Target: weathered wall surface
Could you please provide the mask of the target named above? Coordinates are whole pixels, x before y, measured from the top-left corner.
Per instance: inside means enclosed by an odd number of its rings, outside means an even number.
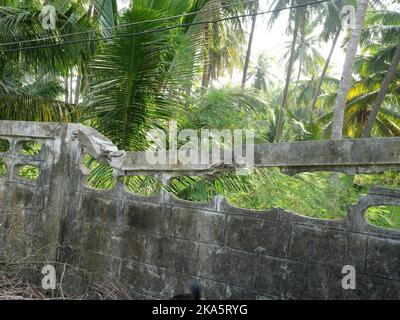
[[[127,287],[135,299],[163,299],[186,292],[191,279],[198,279],[208,299],[400,299],[400,232],[370,226],[363,217],[367,207],[378,205],[400,205],[400,191],[375,189],[349,209],[347,218],[342,221],[330,221],[307,218],[278,209],[262,212],[233,208],[222,197],[216,197],[212,203],[193,203],[177,199],[164,191],[157,195],[148,197],[132,194],[119,181],[113,190],[93,190],[85,184],[85,176],[80,167],[84,151],[103,158],[124,157],[108,144],[92,145],[79,135],[87,129],[75,125],[38,124],[0,121],[0,138],[11,141],[11,150],[0,155],[8,164],[8,174],[0,179],[0,255],[4,258],[23,258],[40,251],[48,260],[75,266],[66,271],[63,285],[65,290],[76,291],[85,290],[86,274],[78,270],[106,272]],[[389,139],[387,144],[374,142],[372,147],[361,140],[345,142],[360,149],[356,155],[335,159],[338,150],[331,146],[332,159],[324,152],[325,161],[313,162],[320,169],[346,170],[361,167],[365,170],[383,169],[385,165],[391,168],[400,164],[400,139]],[[357,290],[343,290],[341,283],[343,276],[341,272],[344,265],[353,265],[357,272]],[[19,154],[18,143],[24,140],[34,140],[43,144],[42,153],[33,158]],[[30,163],[40,168],[41,174],[37,182],[27,182],[17,175],[17,167]],[[304,162],[296,169],[296,163],[280,159],[282,167],[300,170],[310,169],[313,164]],[[341,145],[337,147],[342,154],[346,154]],[[291,148],[286,147],[289,159]],[[115,176],[123,176],[121,169]],[[258,161],[267,161],[262,156]]]

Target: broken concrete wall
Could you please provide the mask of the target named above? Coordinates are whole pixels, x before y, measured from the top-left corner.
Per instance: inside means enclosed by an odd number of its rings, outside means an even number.
[[[68,204],[66,197],[66,174],[65,170],[68,166],[69,158],[69,151],[65,139],[68,129],[68,125],[59,125],[45,124],[0,122],[0,138],[7,141],[10,149],[0,152],[0,156],[6,164],[7,172],[0,179],[0,256],[7,257],[25,257],[33,254],[40,248],[44,255],[51,257],[55,256],[55,245],[58,241],[60,222],[61,217]],[[19,172],[23,167],[28,165],[38,169],[39,175],[37,181],[31,181],[22,177]],[[28,141],[37,143],[41,145],[40,153],[34,156],[23,154],[21,145]]]
[[[135,167],[130,154],[120,153],[105,139],[98,134],[93,141],[91,130],[78,125],[41,124],[0,121],[0,138],[10,140],[11,149],[0,155],[7,163],[8,171],[5,177],[0,178],[0,255],[5,259],[22,259],[34,261],[37,252],[58,264],[66,263],[70,267],[64,275],[63,288],[77,294],[87,288],[86,272],[106,273],[128,288],[131,295],[137,299],[163,299],[186,292],[191,279],[198,279],[208,299],[400,299],[400,232],[378,228],[368,224],[363,217],[368,207],[379,205],[400,205],[400,192],[395,190],[373,189],[355,205],[349,207],[347,219],[339,221],[320,220],[304,217],[279,209],[256,211],[234,208],[223,197],[216,197],[212,203],[196,203],[180,200],[162,190],[157,196],[142,196],[133,194],[118,180],[114,190],[94,190],[87,185],[82,163],[84,153],[88,152],[107,163],[130,163],[130,170],[115,168],[117,177],[133,173]],[[373,172],[400,165],[400,139],[394,138],[368,144],[363,140],[343,142],[347,146],[357,146],[357,154],[349,156],[341,143],[319,142],[325,149],[323,161],[302,162],[297,167],[292,150],[308,147],[304,144],[284,145],[289,160],[282,159],[280,151],[276,166],[304,171],[311,170],[316,165],[321,169],[340,171],[362,167]],[[345,265],[354,266],[357,272],[356,290],[344,290],[342,286],[342,270]],[[32,157],[20,154],[18,145],[21,140],[39,141],[44,147],[39,155]],[[39,167],[40,175],[36,182],[26,181],[17,174],[19,166],[29,164]],[[259,166],[273,160],[257,157]],[[183,175],[176,167],[168,175]],[[265,152],[265,146],[256,152]],[[346,156],[337,158],[339,152]]]

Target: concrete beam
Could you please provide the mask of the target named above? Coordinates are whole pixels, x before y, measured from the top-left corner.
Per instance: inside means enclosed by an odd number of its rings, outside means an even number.
[[[311,171],[336,171],[350,174],[382,172],[388,170],[400,170],[400,138],[348,139],[336,141],[325,140],[272,144],[264,144],[254,145],[254,168],[268,168],[277,167],[289,174]],[[222,171],[240,169],[244,166],[237,163],[227,163],[223,160],[213,161],[211,154],[209,164],[194,164],[185,165],[180,163],[170,164],[167,157],[167,164],[149,164],[145,152],[131,152],[119,151],[110,140],[91,128],[78,124],[38,123],[32,122],[0,121],[0,136],[30,136],[35,137],[56,135],[59,128],[67,125],[70,137],[77,138],[84,151],[90,154],[100,161],[110,165],[114,170],[116,176],[131,175],[152,175],[163,181],[168,180],[172,177],[183,175],[212,175]],[[221,159],[225,158],[221,150]]]

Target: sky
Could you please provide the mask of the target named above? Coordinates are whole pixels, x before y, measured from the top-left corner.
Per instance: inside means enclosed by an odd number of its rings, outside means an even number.
[[[118,8],[122,10],[123,9],[124,9],[128,7],[131,0],[118,0]]]
[[[268,21],[271,15],[269,14],[259,17],[256,27],[254,46],[254,53],[253,58],[257,58],[258,55],[264,52],[273,57],[279,62],[283,59],[286,49],[285,48],[291,40],[291,36],[286,35],[286,30],[288,23],[289,11],[282,11],[281,15],[270,30],[268,28]],[[331,63],[332,72],[336,74],[340,73],[344,59],[344,50],[338,45],[333,55]],[[322,44],[319,50],[323,57],[327,57],[331,48],[331,43]],[[260,11],[266,11],[270,9],[267,0],[260,0],[261,7]],[[279,65],[284,67],[284,63],[279,63]],[[285,71],[283,69],[283,76],[285,75]],[[315,34],[317,37],[318,33]]]

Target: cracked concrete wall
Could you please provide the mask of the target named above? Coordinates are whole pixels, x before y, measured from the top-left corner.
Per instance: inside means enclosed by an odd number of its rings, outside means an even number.
[[[11,150],[0,155],[7,162],[8,170],[6,177],[0,177],[0,256],[6,259],[23,259],[33,262],[37,251],[48,260],[75,266],[65,273],[63,288],[73,294],[87,290],[87,272],[104,272],[126,286],[135,299],[163,299],[186,292],[192,279],[198,279],[207,298],[216,299],[400,299],[400,232],[378,228],[368,224],[363,217],[368,207],[379,205],[400,205],[400,190],[373,189],[355,205],[349,207],[347,219],[336,221],[321,220],[304,217],[279,209],[256,211],[234,208],[223,197],[217,197],[210,203],[196,203],[180,200],[164,191],[154,196],[141,196],[132,193],[119,181],[113,190],[94,190],[85,184],[85,172],[81,170],[83,154],[88,152],[108,164],[119,158],[119,163],[130,163],[129,171],[114,167],[116,177],[134,173],[135,166],[129,153],[119,152],[105,138],[98,134],[92,139],[93,130],[74,124],[46,124],[0,121],[0,138],[10,140]],[[324,155],[318,160],[312,143],[301,143],[267,146],[256,146],[256,166],[276,166],[297,171],[326,170],[343,171],[350,170],[379,171],[400,166],[400,138],[371,140],[370,144],[364,139],[341,142],[317,142]],[[344,265],[353,265],[357,272],[357,290],[343,290],[341,283],[343,276],[341,272]],[[19,153],[18,143],[28,140],[39,141],[44,147],[39,155],[31,157]],[[40,169],[39,181],[33,182],[27,181],[18,176],[17,167],[30,163]],[[303,154],[313,154],[310,160],[294,161],[300,149]],[[181,168],[167,168],[169,175],[184,174]],[[274,148],[275,156],[265,152],[268,148]],[[197,168],[186,168],[192,172]]]

